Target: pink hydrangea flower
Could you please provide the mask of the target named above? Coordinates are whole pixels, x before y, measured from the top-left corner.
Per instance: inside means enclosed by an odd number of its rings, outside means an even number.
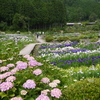
[[[24,61],[17,61],[16,64],[18,64]]]
[[[58,84],[59,82],[60,84],[60,80],[56,79],[57,80],[53,80],[53,82]]]
[[[26,55],[22,57],[27,58],[27,60],[34,60],[34,57],[31,57],[30,55]]]
[[[48,84],[50,85],[49,86],[53,88],[53,87],[57,87],[57,83],[52,82]]]
[[[51,96],[56,98],[60,98],[60,97],[62,94],[60,89],[56,88],[55,88],[51,90]]]
[[[26,90],[22,90],[20,93],[22,94],[20,95],[26,95],[27,93],[27,91]]]
[[[42,94],[40,95],[35,99],[38,100],[49,100],[51,99],[47,96]]]
[[[15,76],[10,76],[5,80],[8,82],[12,82],[17,79],[16,78]]]
[[[4,79],[5,77],[2,73],[0,76],[0,79]]]
[[[31,56],[29,55],[24,55],[23,57],[25,58],[29,58]]]
[[[38,66],[42,66],[43,64],[38,62],[37,65]]]
[[[23,84],[24,89],[25,88],[30,89],[34,89],[36,86],[35,82],[33,80],[29,79]]]
[[[42,77],[41,82],[45,83],[49,83],[50,81],[50,79],[46,77],[44,78],[43,79]]]
[[[30,60],[28,63],[29,66],[33,66],[33,67],[37,65],[39,63],[35,60]]]
[[[10,68],[16,66],[13,64],[9,64],[6,66]]]
[[[12,74],[13,76],[18,70],[19,72],[19,68],[16,67],[10,71]]]
[[[9,100],[24,100],[20,97],[14,97]]]
[[[42,71],[41,69],[37,69],[33,71],[33,74],[38,75],[39,75],[43,72]]]
[[[40,94],[47,95],[48,91],[49,93],[50,91],[51,90],[47,89],[40,92],[42,93]]]
[[[0,67],[0,72],[7,71],[9,70],[9,68],[5,66],[1,66],[3,67]]]
[[[5,72],[7,73],[4,73],[7,77],[11,75],[13,73],[9,72]]]
[[[20,69],[18,70],[26,69],[27,67],[27,63],[25,62],[21,62],[19,63],[18,63],[16,67]]]
[[[13,86],[14,85],[10,82],[4,82],[0,84],[0,90],[2,91],[6,91],[12,88]]]
[[[28,57],[27,60],[34,60],[34,57]]]
[[[0,79],[3,79],[13,74],[11,72],[7,72],[5,73],[4,73],[0,75]]]

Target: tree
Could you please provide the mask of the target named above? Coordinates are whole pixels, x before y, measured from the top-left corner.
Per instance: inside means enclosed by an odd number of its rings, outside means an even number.
[[[5,22],[1,21],[0,26],[0,30],[5,31],[7,28],[7,22]]]
[[[8,25],[9,25],[13,24],[11,23],[12,21],[13,15],[14,17],[14,13],[15,7],[14,9],[15,5],[15,0],[0,0],[0,21],[3,21],[8,23]]]
[[[97,15],[95,13],[91,13],[91,15],[89,17],[89,21],[95,21],[97,19]]]
[[[13,27],[15,30],[26,29],[28,28],[28,22],[29,18],[17,13],[16,13],[13,18],[12,24],[13,22]]]

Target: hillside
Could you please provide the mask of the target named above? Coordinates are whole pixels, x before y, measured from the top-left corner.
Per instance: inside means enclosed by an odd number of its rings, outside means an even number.
[[[31,29],[37,29],[51,27],[60,25],[59,26],[65,25],[64,24],[67,22],[74,22],[85,21],[89,20],[90,21],[94,21],[98,19],[100,19],[100,10],[99,12],[100,6],[100,0],[0,0],[0,29],[1,31],[6,30],[25,30],[29,31]]]

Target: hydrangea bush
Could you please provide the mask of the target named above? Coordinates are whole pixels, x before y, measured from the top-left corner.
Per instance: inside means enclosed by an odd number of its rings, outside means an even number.
[[[60,98],[62,94],[62,92],[59,88],[60,80],[58,79],[54,79],[54,77],[51,77],[47,74],[45,74],[45,70],[44,72],[43,67],[45,68],[43,64],[37,61],[32,57],[30,55],[27,55],[23,56],[21,61],[17,61],[15,64],[11,63],[6,65],[3,61],[4,60],[0,60],[1,67],[0,68],[0,73],[1,71],[0,78],[0,99],[7,100],[50,100],[54,98]],[[4,65],[6,66],[1,66]]]

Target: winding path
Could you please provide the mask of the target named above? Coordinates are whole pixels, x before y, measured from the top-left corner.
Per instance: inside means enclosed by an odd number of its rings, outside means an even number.
[[[35,40],[40,43],[33,43],[26,45],[27,46],[23,48],[19,53],[19,55],[29,55],[37,44],[39,44],[48,43],[44,41],[46,40],[43,40],[41,36],[40,36]]]

